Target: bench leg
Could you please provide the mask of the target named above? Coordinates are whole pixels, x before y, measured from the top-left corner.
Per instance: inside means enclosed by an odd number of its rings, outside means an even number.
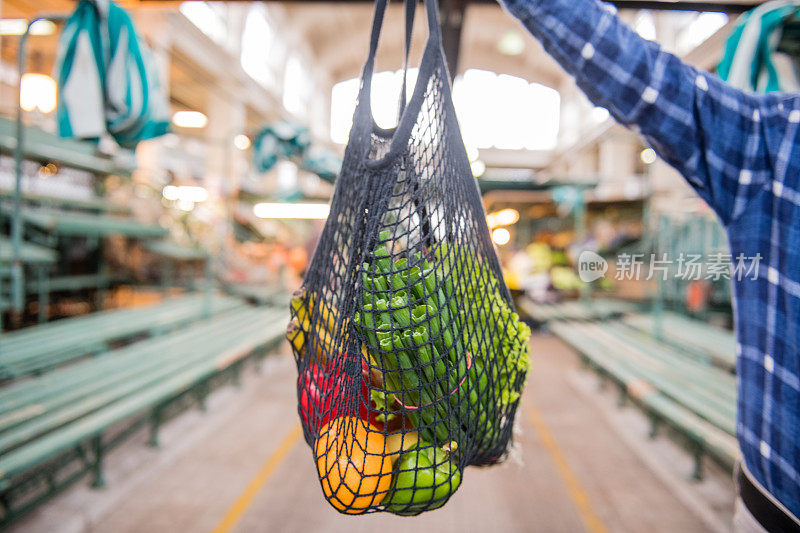
[[[694,469],[692,475],[692,479],[695,481],[703,481],[703,467],[702,463],[703,457],[703,449],[699,444],[695,444],[693,448]]]
[[[0,511],[2,511],[2,520],[0,524],[7,524],[13,521],[14,517],[14,513],[12,509],[9,493],[2,493],[0,496]]]
[[[148,445],[153,448],[160,448],[159,437],[159,430],[162,420],[162,413],[160,407],[156,407],[151,411],[150,420],[150,434],[149,438]]]
[[[650,430],[648,435],[650,439],[654,439],[658,436],[660,424],[659,418],[654,415],[650,415]]]
[[[98,435],[92,439],[91,445],[93,450],[94,460],[92,467],[93,479],[91,485],[92,488],[101,488],[105,487],[105,482],[103,470],[103,457],[104,453],[102,441],[102,436]]]
[[[265,348],[264,349],[260,349],[255,353],[254,364],[255,369],[257,373],[261,373],[263,369],[263,364],[269,350]]]
[[[625,407],[628,403],[629,396],[627,390],[623,385],[619,389],[619,394],[617,404],[619,408]]]
[[[200,409],[203,413],[207,412],[207,399],[209,391],[209,386],[208,381],[204,381],[195,385],[195,393],[198,403]]]
[[[241,388],[242,382],[241,378],[242,372],[243,363],[240,361],[233,365],[232,370],[233,375],[232,377],[234,386],[238,389]]]

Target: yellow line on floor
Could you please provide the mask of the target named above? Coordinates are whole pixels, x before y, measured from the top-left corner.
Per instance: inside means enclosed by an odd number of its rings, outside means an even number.
[[[539,412],[531,406],[526,406],[526,415],[538,433],[545,447],[553,460],[558,471],[565,483],[570,496],[577,507],[581,519],[588,532],[595,533],[606,533],[606,528],[594,510],[588,497],[580,482],[570,466],[561,450],[557,444],[548,426]]]
[[[228,533],[233,530],[236,525],[245,513],[258,493],[262,489],[278,466],[283,461],[302,435],[301,427],[298,423],[286,436],[275,451],[271,454],[255,476],[233,504],[227,511],[224,517],[214,529],[212,533]]]

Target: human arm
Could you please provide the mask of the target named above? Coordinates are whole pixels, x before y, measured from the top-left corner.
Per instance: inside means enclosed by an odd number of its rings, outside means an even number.
[[[661,49],[656,43],[644,39],[618,18],[613,7],[595,0],[501,0],[507,10],[541,41],[544,47],[576,81],[578,85],[595,105],[606,107],[616,120],[639,131],[662,158],[677,169],[727,224],[736,217],[750,199],[773,178],[764,131],[764,117],[777,113],[777,97],[764,97],[747,94],[731,87],[714,75],[700,71]]]

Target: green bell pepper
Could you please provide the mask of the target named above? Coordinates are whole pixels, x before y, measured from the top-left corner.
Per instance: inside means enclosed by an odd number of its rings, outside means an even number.
[[[383,502],[388,511],[401,515],[414,515],[441,507],[458,488],[461,481],[461,473],[455,461],[445,449],[438,448],[426,442],[420,441],[417,447],[402,454],[398,460],[391,490]],[[451,446],[457,446],[454,441]]]

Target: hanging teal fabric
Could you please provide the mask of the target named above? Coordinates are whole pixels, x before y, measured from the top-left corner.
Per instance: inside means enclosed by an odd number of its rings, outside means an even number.
[[[311,145],[311,137],[307,128],[299,123],[288,121],[282,121],[263,128],[255,137],[253,143],[253,163],[258,172],[268,172],[281,159],[295,159],[303,169],[316,174],[321,178],[330,182],[334,182],[340,171],[342,163],[341,158],[331,151],[324,148]]]
[[[552,188],[551,191],[551,197],[554,203],[556,203],[559,214],[565,216],[572,212],[575,208],[584,204],[585,202],[583,191],[581,188],[573,186],[565,185]]]
[[[774,0],[759,6],[740,17],[733,32],[726,42],[723,57],[718,67],[719,76],[737,88],[764,93],[776,91],[795,92],[800,90],[797,59],[781,52],[779,46],[785,25],[794,20],[800,10],[800,1]]]
[[[105,75],[104,45],[100,36],[97,11],[90,2],[80,2],[75,11],[65,26],[59,40],[55,64],[55,77],[58,89],[58,100],[57,117],[59,133],[62,137],[98,138],[106,132],[105,121],[105,99],[104,95]]]
[[[253,166],[260,172],[266,172],[273,168],[278,161],[280,148],[277,136],[275,136],[270,128],[264,128],[255,137],[253,143]]]
[[[57,119],[60,134],[65,137],[98,138],[107,131],[121,146],[134,147],[139,141],[163,135],[169,130],[169,108],[166,92],[160,83],[151,53],[137,34],[133,22],[127,12],[109,0],[82,0],[65,26],[59,41],[55,75],[59,89]]]
[[[254,138],[253,147],[253,164],[259,172],[267,172],[276,164],[279,159],[289,159],[297,156],[301,156],[310,145],[311,137],[306,127],[294,122],[282,121],[263,128]]]

